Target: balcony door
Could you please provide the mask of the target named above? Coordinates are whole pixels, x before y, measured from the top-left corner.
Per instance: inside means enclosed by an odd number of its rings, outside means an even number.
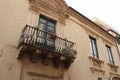
[[[56,31],[55,24],[56,26],[56,21],[53,20],[44,16],[40,16],[39,21],[39,25],[38,23],[39,27],[40,31],[41,30],[46,32],[42,32],[40,36],[38,36],[42,38],[40,39],[43,39],[45,44],[50,45],[55,45],[55,38],[52,38],[52,35],[48,34],[50,33],[55,35]],[[39,33],[38,32],[38,34],[39,34]]]

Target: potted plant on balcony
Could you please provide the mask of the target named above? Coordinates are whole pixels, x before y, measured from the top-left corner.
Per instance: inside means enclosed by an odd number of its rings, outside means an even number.
[[[52,33],[54,32],[50,31],[49,34],[50,32],[49,38],[53,40],[57,39],[56,38],[56,35]]]
[[[56,38],[56,36],[54,35],[50,35],[49,38],[55,40]]]
[[[38,30],[39,30],[39,26],[37,25],[35,25],[35,29]]]

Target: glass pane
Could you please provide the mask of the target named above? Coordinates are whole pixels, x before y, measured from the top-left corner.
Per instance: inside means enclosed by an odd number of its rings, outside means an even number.
[[[110,56],[108,47],[106,47],[109,59],[110,62]]]
[[[40,22],[45,23],[46,23],[46,20],[42,18],[40,18]]]
[[[92,44],[92,40],[90,38],[90,48],[91,54],[93,57],[93,51]]]
[[[54,28],[49,26],[48,27],[48,32],[53,33],[54,35],[55,31]]]
[[[41,30],[45,30],[45,24],[41,23],[39,23],[39,29]]]
[[[98,57],[97,48],[95,40],[94,42],[94,52],[97,57]]]
[[[55,23],[49,22],[48,23],[49,26],[55,27]]]
[[[113,64],[114,64],[113,55],[112,57],[111,48],[107,46],[106,46],[109,58],[110,63]]]

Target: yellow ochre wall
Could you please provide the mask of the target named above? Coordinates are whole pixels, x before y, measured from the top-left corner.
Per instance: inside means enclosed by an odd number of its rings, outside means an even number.
[[[104,80],[108,80],[110,76],[118,76],[120,75],[120,71],[118,68],[118,72],[110,74],[111,72],[109,64],[108,66],[109,60],[105,46],[105,44],[109,45],[111,47],[115,64],[116,66],[120,67],[120,58],[119,60],[116,44],[114,41],[113,37],[111,37],[103,31],[103,32],[97,28],[95,27],[98,27],[85,20],[83,22],[83,18],[79,18],[79,19],[68,13],[69,17],[65,19],[65,25],[58,21],[60,20],[52,15],[42,12],[42,11],[37,13],[29,9],[29,4],[28,0],[0,0],[0,80],[47,80],[51,80],[53,79],[45,78],[33,77],[28,75],[27,72],[30,72],[28,71],[44,74],[52,75],[60,77],[60,79],[58,80],[98,80],[98,77],[100,77]],[[71,41],[76,43],[77,44],[73,47],[77,50],[77,57],[68,70],[63,70],[62,67],[56,69],[51,65],[47,66],[47,67],[42,65],[41,63],[33,63],[29,62],[27,58],[22,62],[22,61],[17,60],[18,51],[17,47],[18,39],[19,39],[22,28],[27,24],[34,26],[38,24],[39,16],[40,14],[44,14],[46,16],[56,20],[57,22],[56,28],[56,32],[57,36],[59,36],[63,38],[66,38]],[[89,35],[95,38],[96,38],[97,42],[98,51],[99,55],[99,59],[103,61],[102,67],[103,73],[99,71],[94,71],[94,72],[90,69],[92,65],[91,64],[90,56],[91,56],[90,50]],[[59,79],[54,79],[57,80]]]

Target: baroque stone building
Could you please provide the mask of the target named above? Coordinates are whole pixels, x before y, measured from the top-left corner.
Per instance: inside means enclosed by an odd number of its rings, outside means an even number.
[[[120,46],[115,37],[120,34],[113,30],[105,24],[97,19],[98,20],[92,21],[86,17],[72,8],[67,5],[64,0],[0,0],[0,57],[0,80],[120,80]]]

